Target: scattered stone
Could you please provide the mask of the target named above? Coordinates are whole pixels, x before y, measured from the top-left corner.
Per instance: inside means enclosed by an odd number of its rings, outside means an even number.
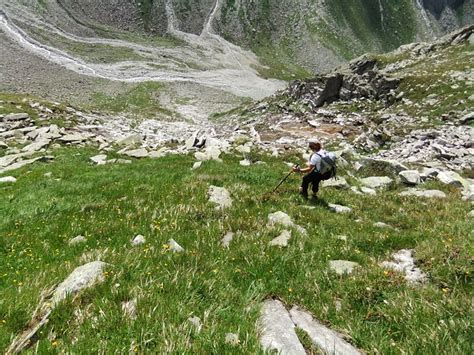
[[[471,210],[468,214],[467,216],[473,218],[474,218],[474,210]]]
[[[49,177],[47,178],[52,177],[52,172],[46,172],[44,175],[44,177]]]
[[[3,141],[0,141],[0,149],[8,149],[9,146]]]
[[[227,333],[225,339],[225,343],[234,346],[236,346],[240,344],[239,336],[237,334],[233,333]]]
[[[222,187],[210,186],[208,193],[210,197],[209,196],[209,201],[218,205],[216,208],[216,210],[228,208],[232,206],[232,200],[230,196],[230,194],[228,190]]]
[[[157,151],[152,151],[148,153],[148,157],[154,159],[158,159],[166,156],[167,154],[167,152],[161,149]]]
[[[394,229],[393,227],[383,222],[377,222],[373,224],[374,227],[381,228],[390,229]]]
[[[296,326],[306,332],[310,338],[312,343],[324,354],[353,355],[362,355],[360,351],[344,340],[342,335],[330,329],[314,319],[311,314],[302,310],[295,306],[290,311],[291,318]]]
[[[437,178],[439,181],[445,184],[461,188],[468,187],[469,183],[457,173],[452,171],[442,171],[438,173]]]
[[[6,176],[8,177],[0,177],[0,183],[14,183],[18,180],[16,178],[11,176]]]
[[[403,171],[409,169],[404,165],[395,160],[383,159],[367,158],[362,161],[361,168],[355,170],[361,170],[374,171],[378,173],[378,174],[383,173],[390,175],[395,175]]]
[[[99,155],[94,156],[90,158],[91,161],[99,165],[103,165],[106,164],[107,160],[107,155],[103,154],[99,154]]]
[[[170,250],[176,253],[179,253],[184,251],[184,248],[179,245],[174,239],[170,239],[168,242],[168,243]]]
[[[88,137],[85,136],[80,134],[68,134],[59,138],[58,140],[63,142],[66,143],[74,143],[81,142],[87,140]]]
[[[281,211],[277,211],[279,212],[272,213],[268,215],[269,226],[273,226],[280,225],[286,227],[292,227],[296,229],[299,233],[303,235],[307,235],[307,231],[302,227],[298,225],[295,224],[287,214]]]
[[[374,189],[386,187],[392,183],[394,180],[386,176],[375,177],[374,175],[374,177],[370,177],[364,178],[360,180],[361,184],[365,186],[366,187]]]
[[[406,281],[411,284],[418,284],[426,281],[426,276],[420,269],[415,266],[415,261],[412,255],[413,250],[403,249],[392,255],[394,262],[390,261],[385,261],[380,264],[381,267],[399,272],[404,273]]]
[[[242,166],[249,166],[251,165],[251,161],[247,159],[243,159],[245,160],[242,160],[238,163]]]
[[[197,332],[199,333],[201,331],[202,327],[202,323],[200,318],[196,316],[195,316],[188,318],[188,322],[189,322],[195,327]]]
[[[136,299],[132,299],[132,300],[122,302],[122,310],[126,318],[130,319],[131,320],[135,320],[137,317],[137,303]]]
[[[195,157],[198,161],[202,161],[215,160],[221,162],[220,155],[222,153],[220,149],[216,146],[212,146],[207,148],[202,152],[197,152],[195,153]]]
[[[142,235],[138,235],[131,241],[132,246],[138,246],[146,243],[146,240],[144,236]]]
[[[288,312],[280,301],[276,300],[266,300],[263,305],[261,319],[260,317],[259,326],[261,333],[261,344],[264,350],[268,352],[275,351],[280,354],[306,355],[306,351],[300,342],[295,330],[295,325]]]
[[[406,170],[399,173],[400,178],[402,182],[403,183],[409,185],[417,185],[421,183],[421,177],[418,171],[414,170]]]
[[[338,235],[340,236],[336,236],[336,239],[343,241],[345,241],[345,243],[348,239],[348,237],[344,235]]]
[[[341,214],[348,213],[352,212],[352,209],[348,207],[340,205],[334,204],[329,204],[328,206],[331,211]]]
[[[28,113],[12,113],[7,115],[4,118],[5,121],[22,121],[30,118]]]
[[[349,274],[353,272],[354,268],[360,266],[358,263],[344,260],[331,260],[330,262],[329,260],[329,265],[330,269],[338,274],[338,275]]]
[[[287,247],[288,245],[288,243],[291,238],[291,232],[287,230],[284,230],[280,235],[269,242],[269,245],[272,246]]]
[[[148,157],[148,151],[144,148],[140,148],[142,149],[139,149],[127,151],[124,154],[130,157],[137,158],[143,158]]]
[[[202,161],[198,161],[200,162],[195,162],[193,165],[192,170],[196,170],[200,168],[202,165]]]
[[[63,300],[69,295],[75,294],[81,290],[89,287],[98,282],[103,281],[103,270],[107,264],[100,261],[94,261],[81,266],[77,268],[61,283],[58,286],[54,292],[52,298],[53,307]]]
[[[228,248],[232,240],[233,240],[234,234],[234,233],[230,231],[226,233],[222,239],[222,241],[221,242],[223,247]]]
[[[46,147],[50,144],[50,140],[39,140],[41,141],[34,142],[22,148],[21,152],[35,152],[40,150],[45,147]]]
[[[327,188],[346,189],[350,188],[350,185],[349,185],[344,177],[339,177],[336,179],[331,179],[322,181],[322,187]]]
[[[401,192],[399,195],[402,196],[412,196],[428,198],[446,198],[446,194],[444,192],[437,190],[423,190],[412,189]]]
[[[143,139],[141,135],[137,134],[134,134],[118,140],[117,139],[116,144],[122,146],[139,145],[143,143]]]
[[[364,194],[375,196],[377,193],[375,189],[374,191],[374,189],[363,186],[361,188],[360,186],[360,191]]]
[[[31,164],[42,159],[45,159],[42,157],[36,157],[38,158],[34,158],[27,160],[20,161],[0,169],[0,174],[2,174],[8,171],[10,171],[18,169]]]
[[[69,240],[68,244],[71,246],[76,245],[87,242],[87,240],[84,236],[80,235],[76,237]]]

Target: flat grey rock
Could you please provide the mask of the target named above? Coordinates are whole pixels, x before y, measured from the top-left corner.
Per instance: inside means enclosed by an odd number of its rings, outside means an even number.
[[[399,195],[402,196],[413,196],[427,198],[446,198],[446,194],[443,192],[439,190],[424,190],[410,189],[412,190],[407,190],[400,193]]]
[[[27,113],[10,113],[12,114],[7,114],[4,118],[5,121],[20,121],[24,120],[29,119],[29,114]]]
[[[179,253],[184,251],[184,248],[179,245],[174,239],[170,239],[168,242],[168,244],[170,248],[170,250],[176,253]]]
[[[6,172],[18,169],[31,164],[39,160],[43,159],[43,157],[39,157],[35,158],[26,160],[19,161],[3,168],[1,169],[0,170],[0,174],[2,174]]]
[[[355,268],[361,265],[358,264],[358,263],[350,261],[344,260],[333,260],[329,261],[329,269],[333,271],[340,275],[352,273]]]
[[[223,247],[228,248],[230,244],[234,237],[234,233],[230,231],[226,233],[222,239],[222,241],[221,242]]]
[[[8,177],[0,177],[0,183],[14,183],[18,180],[16,178],[11,176],[6,176]]]
[[[392,183],[393,181],[394,180],[386,176],[372,176],[374,177],[369,177],[361,179],[360,181],[363,186],[374,189],[386,187]]]
[[[195,153],[195,158],[199,161],[205,161],[212,160],[221,161],[220,156],[222,152],[221,149],[216,146],[207,147],[204,151]]]
[[[458,173],[451,171],[442,171],[438,173],[437,178],[442,183],[460,188],[467,188],[469,184],[465,178],[461,177]]]
[[[238,163],[242,166],[246,166],[245,167],[252,165],[251,164],[250,160],[245,159],[243,160],[242,160]]]
[[[372,225],[375,227],[385,229],[393,229],[395,228],[383,222],[376,222]]]
[[[141,135],[137,134],[134,134],[118,140],[115,142],[116,144],[121,146],[138,145],[143,143],[143,139]]]
[[[90,158],[91,161],[99,165],[101,165],[106,164],[107,160],[107,155],[103,154],[99,154],[99,155],[94,156]]]
[[[352,209],[348,207],[340,205],[334,204],[329,204],[328,206],[330,210],[339,214],[349,213],[352,212]]]
[[[360,186],[360,190],[363,194],[372,195],[370,196],[375,196],[377,194],[376,190],[368,187],[362,186],[361,188]]]
[[[302,310],[297,307],[293,307],[290,311],[291,318],[296,326],[306,332],[315,346],[325,354],[346,355],[360,355],[363,353],[343,339],[342,335],[330,329],[314,319],[311,314]]]
[[[474,210],[471,210],[468,214],[467,216],[471,218],[474,218]]]
[[[284,227],[291,227],[296,229],[299,233],[303,235],[307,235],[307,233],[306,229],[294,223],[290,217],[290,216],[285,213],[281,211],[277,211],[277,212],[269,214],[268,217],[268,222],[269,226],[276,226],[280,225]]]
[[[125,152],[124,154],[130,157],[137,158],[143,158],[148,157],[148,152],[145,148],[141,148],[141,149],[130,150]]]
[[[35,152],[41,150],[42,148],[47,147],[50,143],[52,141],[48,140],[42,140],[40,141],[34,142],[22,148],[21,152]]]
[[[347,181],[344,177],[339,177],[336,179],[331,179],[322,181],[322,187],[325,188],[348,189],[351,188]]]
[[[305,355],[306,351],[300,342],[295,330],[295,325],[288,312],[280,301],[276,300],[266,300],[263,305],[261,317],[259,321],[259,326],[261,334],[261,345],[266,352],[275,351],[279,354],[284,354]]]
[[[69,295],[75,294],[83,289],[88,288],[95,284],[95,283],[103,281],[103,270],[107,264],[100,261],[94,261],[81,266],[77,268],[61,283],[58,286],[54,292],[52,298],[53,307],[63,300]]]
[[[87,242],[87,240],[84,236],[80,235],[76,237],[69,240],[68,244],[72,246],[72,245],[76,245]]]
[[[399,173],[399,176],[401,180],[401,182],[407,185],[417,185],[421,183],[421,177],[419,172],[415,170],[406,170]]]
[[[84,135],[80,134],[67,134],[58,139],[58,140],[62,142],[67,143],[81,142],[87,140],[88,137]]]
[[[217,204],[216,210],[217,209],[224,209],[228,208],[232,206],[232,200],[230,196],[230,194],[228,190],[222,187],[210,186],[210,187],[208,191],[209,197],[209,201],[213,203]]]
[[[291,238],[291,232],[287,230],[284,230],[280,235],[269,242],[269,245],[272,246],[287,247],[288,245],[288,243]]]
[[[414,250],[403,249],[391,255],[394,261],[385,261],[380,264],[381,267],[399,272],[405,274],[405,279],[408,283],[413,284],[417,284],[425,282],[427,278],[425,274],[420,269],[415,266],[415,261],[412,255]]]
[[[132,246],[138,246],[146,243],[146,238],[142,235],[138,235],[131,241]]]
[[[193,165],[192,170],[196,170],[200,168],[202,165],[202,161],[198,161],[200,162],[195,162]]]

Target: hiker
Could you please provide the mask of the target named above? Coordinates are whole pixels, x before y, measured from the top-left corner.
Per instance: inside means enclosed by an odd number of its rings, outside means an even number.
[[[330,179],[335,173],[335,169],[324,161],[323,158],[329,154],[322,149],[321,143],[313,141],[309,141],[309,147],[313,152],[308,161],[307,167],[302,169],[298,166],[293,168],[293,172],[305,173],[302,179],[302,183],[299,192],[304,198],[308,198],[308,189],[310,182],[312,185],[313,198],[316,198],[319,188],[320,181]]]

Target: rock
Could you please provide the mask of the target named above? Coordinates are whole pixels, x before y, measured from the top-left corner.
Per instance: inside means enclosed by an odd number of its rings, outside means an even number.
[[[296,229],[299,233],[303,235],[307,235],[307,231],[302,227],[298,225],[295,224],[287,214],[281,211],[277,211],[279,212],[272,213],[268,215],[268,223],[270,226],[274,226],[279,225],[286,227],[292,227]]]
[[[199,162],[195,162],[193,165],[192,170],[196,170],[200,168],[202,166],[202,162],[201,161]]]
[[[238,335],[233,333],[227,333],[225,337],[225,343],[231,345],[231,346],[235,346],[239,345],[240,341]]]
[[[232,200],[230,196],[230,194],[228,190],[222,187],[210,186],[210,187],[208,191],[209,197],[209,201],[218,205],[216,208],[217,210],[221,209],[225,209],[231,207],[232,205]]]
[[[28,113],[10,113],[4,117],[4,121],[22,121],[30,118]]]
[[[345,213],[349,213],[352,212],[352,209],[348,207],[340,205],[334,204],[329,204],[328,206],[331,211],[341,214]]]
[[[88,137],[81,134],[67,134],[58,139],[60,141],[66,143],[74,143],[81,142],[87,140]]]
[[[192,136],[188,138],[185,142],[185,148],[188,150],[190,150],[194,148],[199,141],[198,138],[199,132],[200,134],[200,130],[198,130],[194,132]]]
[[[460,188],[464,188],[468,186],[469,184],[468,182],[457,173],[452,171],[442,171],[438,173],[437,178],[442,183]]]
[[[401,192],[399,195],[402,196],[412,196],[428,198],[446,198],[446,194],[444,192],[437,190],[423,190],[412,189]]]
[[[259,325],[261,336],[261,344],[264,350],[268,352],[276,351],[278,354],[306,355],[306,351],[300,342],[295,330],[295,326],[288,312],[280,301],[276,300],[266,300],[263,305],[261,317],[259,321]]]
[[[94,156],[90,158],[91,161],[99,165],[103,165],[106,164],[107,160],[107,155],[103,154],[99,154],[99,155]]]
[[[168,244],[170,248],[170,250],[176,253],[179,253],[184,251],[184,248],[179,245],[174,239],[170,239],[168,242]]]
[[[212,146],[205,149],[204,152],[196,152],[195,154],[195,158],[199,161],[206,161],[211,160],[222,161],[220,158],[221,151],[218,147]]]
[[[142,235],[138,235],[131,241],[132,246],[138,246],[146,243],[146,240],[144,236]]]
[[[52,177],[52,172],[48,172],[44,174],[44,177],[49,177],[47,178]]]
[[[0,141],[0,149],[8,149],[9,146],[3,141]]]
[[[360,171],[371,171],[379,173],[383,173],[391,175],[396,175],[402,171],[409,170],[406,166],[402,164],[395,160],[367,158],[363,160],[362,159],[361,164]]]
[[[336,179],[331,179],[322,181],[322,187],[325,188],[330,188],[328,187],[339,189],[346,189],[350,188],[350,185],[349,185],[344,177],[339,177]]]
[[[42,159],[44,159],[44,157],[38,157],[32,159],[20,161],[0,169],[0,174],[2,174],[8,171],[15,170],[31,164]]]
[[[235,148],[235,150],[243,154],[249,154],[251,151],[251,145],[247,144],[243,145],[240,145]]]
[[[76,245],[87,242],[87,240],[84,236],[80,235],[78,236],[73,238],[69,240],[68,244],[71,246]]]
[[[199,317],[195,316],[188,318],[188,322],[192,324],[195,328],[198,333],[201,331],[202,327],[201,319]]]
[[[50,140],[49,139],[47,140],[41,140],[30,144],[22,148],[21,152],[35,152],[40,150],[45,147],[46,147],[50,144]]]
[[[361,188],[360,186],[360,191],[365,194],[375,196],[377,193],[375,189],[374,191],[374,189],[363,186]]]
[[[471,210],[468,214],[467,216],[471,218],[474,218],[474,210]]]
[[[344,242],[348,241],[348,237],[345,235],[338,235],[340,236],[336,236],[336,239],[343,241],[346,241]]]
[[[143,143],[143,139],[141,135],[137,134],[134,134],[118,140],[115,142],[117,145],[124,146],[139,145]]]
[[[270,246],[274,246],[287,247],[288,245],[288,243],[291,238],[291,232],[287,230],[284,230],[279,236],[275,238],[271,241],[269,243]]]
[[[296,326],[306,332],[314,346],[324,354],[353,355],[360,355],[363,353],[343,339],[342,335],[328,328],[313,318],[311,314],[302,310],[297,307],[293,307],[290,311],[291,318]]]
[[[383,222],[377,222],[373,224],[374,227],[386,229],[394,229],[393,227]]]
[[[94,261],[81,266],[77,268],[61,283],[57,287],[52,296],[52,303],[53,307],[63,300],[69,295],[72,295],[99,282],[103,281],[103,270],[107,264],[100,261]]]
[[[393,270],[399,272],[404,273],[406,281],[412,284],[417,284],[426,281],[426,276],[420,269],[415,266],[415,261],[412,256],[413,250],[403,249],[392,255],[394,262],[390,261],[385,261],[380,264],[381,267]]]
[[[135,320],[137,317],[137,302],[136,298],[131,300],[122,302],[121,306],[125,317],[131,320]]]
[[[0,177],[0,183],[14,183],[18,180],[16,178],[11,176],[6,176],[8,177]]]
[[[124,154],[130,157],[137,158],[143,158],[148,157],[148,151],[144,148],[140,148],[142,149],[139,149],[127,151]]]
[[[366,187],[374,189],[386,187],[392,183],[393,181],[392,179],[386,176],[377,177],[373,176],[375,177],[370,177],[364,178],[360,180],[361,184],[365,186]]]
[[[421,177],[418,171],[414,170],[406,170],[399,173],[399,176],[402,182],[403,183],[409,185],[417,185],[421,183]]]
[[[338,275],[349,274],[353,272],[354,268],[360,266],[358,263],[344,260],[333,260],[329,261],[329,268],[333,271],[337,273]]]
[[[222,239],[221,244],[222,242],[222,246],[228,248],[232,240],[233,240],[234,234],[234,233],[230,231],[226,233]]]
[[[249,160],[245,159],[243,160],[242,160],[238,163],[242,166],[250,166],[251,164],[251,162]]]
[[[166,156],[167,155],[167,151],[161,149],[157,151],[152,151],[148,153],[148,157],[154,159],[158,159]]]

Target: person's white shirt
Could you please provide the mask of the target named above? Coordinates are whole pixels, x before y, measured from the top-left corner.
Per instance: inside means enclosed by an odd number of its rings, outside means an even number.
[[[322,161],[321,157],[324,157],[327,153],[326,151],[321,149],[321,150],[317,152],[313,152],[310,157],[308,163],[312,166],[314,166],[316,171],[319,172],[321,171],[321,167]]]

